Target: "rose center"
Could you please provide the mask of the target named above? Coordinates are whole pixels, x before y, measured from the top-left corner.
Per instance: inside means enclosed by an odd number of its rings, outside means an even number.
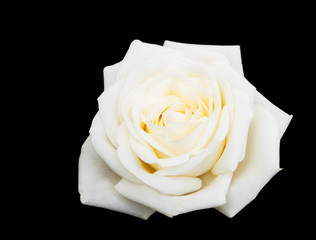
[[[167,95],[167,96],[160,97],[152,102],[145,106],[142,116],[143,121],[142,126],[143,130],[150,134],[155,135],[165,135],[169,140],[176,141],[183,139],[189,134],[193,132],[203,121],[203,120],[209,116],[209,112],[203,101],[196,97],[196,101],[189,101],[183,97]]]

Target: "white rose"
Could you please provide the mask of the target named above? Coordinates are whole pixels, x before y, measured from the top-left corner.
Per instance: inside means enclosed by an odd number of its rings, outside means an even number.
[[[120,63],[104,68],[105,90],[98,99],[99,111],[93,120],[89,136],[83,145],[79,163],[79,189],[82,203],[114,210],[147,219],[153,212],[157,211],[170,217],[197,209],[215,208],[227,216],[232,217],[253,200],[266,183],[279,171],[279,142],[292,117],[275,106],[262,96],[243,76],[239,46],[207,46],[184,44],[166,41],[164,46],[142,43],[136,39],[131,45],[124,59]]]

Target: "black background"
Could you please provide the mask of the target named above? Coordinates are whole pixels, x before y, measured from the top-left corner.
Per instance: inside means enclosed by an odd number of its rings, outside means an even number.
[[[17,185],[20,189],[15,207],[18,211],[10,216],[10,224],[22,223],[24,232],[41,235],[40,229],[48,236],[80,235],[110,237],[110,232],[118,232],[121,237],[125,234],[134,234],[149,237],[181,236],[195,233],[199,236],[211,237],[235,234],[239,237],[249,236],[256,237],[264,235],[284,235],[298,233],[305,233],[309,230],[308,219],[313,208],[313,187],[307,173],[313,157],[309,156],[307,152],[310,147],[308,137],[313,137],[311,127],[306,130],[313,118],[306,116],[306,112],[311,110],[309,104],[312,100],[307,82],[316,77],[307,74],[312,65],[307,57],[312,51],[310,28],[310,16],[307,12],[308,7],[303,5],[250,5],[239,10],[233,6],[219,7],[212,5],[194,5],[172,7],[166,3],[159,3],[148,6],[139,5],[127,6],[122,3],[120,6],[88,6],[84,4],[39,6],[39,10],[33,9],[19,17],[9,32],[13,34],[13,49],[18,49],[15,59],[15,67],[21,69],[27,65],[25,72],[21,76],[17,70],[12,73],[18,81],[15,88],[23,93],[23,99],[20,103],[27,112],[23,115],[27,122],[27,134],[23,134],[23,142],[28,144],[27,152],[30,160],[24,160],[31,169]],[[197,211],[177,216],[171,219],[156,212],[146,221],[120,213],[104,209],[82,205],[79,200],[78,185],[78,160],[81,146],[87,136],[93,116],[97,111],[97,97],[103,92],[103,68],[119,61],[123,58],[130,44],[133,39],[162,45],[165,40],[202,44],[225,45],[240,45],[245,76],[260,92],[276,105],[294,117],[281,141],[280,152],[280,165],[283,170],[279,173],[262,189],[257,198],[231,219],[212,209]],[[162,6],[162,10],[153,11],[158,6]]]

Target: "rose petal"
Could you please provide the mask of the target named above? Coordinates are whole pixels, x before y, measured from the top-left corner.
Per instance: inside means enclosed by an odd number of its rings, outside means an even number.
[[[97,153],[115,173],[124,178],[136,183],[140,183],[140,181],[123,166],[120,162],[117,155],[116,149],[111,143],[107,137],[103,127],[101,118],[100,117],[99,113],[97,113],[94,118],[90,129],[91,141],[94,148]]]
[[[220,118],[221,111],[223,110],[222,108],[221,95],[220,90],[218,84],[214,83],[212,87],[214,98],[214,103],[213,101],[214,108],[211,115],[209,116],[209,120],[204,132],[201,136],[197,143],[194,147],[194,150],[198,150],[205,148],[205,147],[210,141],[214,136],[216,132],[216,128],[218,125]],[[209,134],[206,134],[204,133],[208,133]],[[226,109],[225,111],[228,109],[224,108]]]
[[[116,81],[116,77],[118,69],[119,69],[120,65],[121,62],[115,64],[114,65],[108,66],[103,69],[104,83],[104,90],[105,90]]]
[[[120,88],[121,87],[117,84],[113,84],[102,93],[98,98],[99,112],[105,131],[109,139],[114,146],[117,147],[116,138],[117,131],[120,123],[119,118],[118,112],[116,106],[116,104]]]
[[[118,100],[118,107],[121,108],[121,104],[123,103],[124,99],[128,94],[134,87],[139,85],[146,79],[150,76],[161,71],[168,63],[178,56],[184,54],[180,51],[176,51],[168,49],[158,45],[152,44],[144,43],[138,40],[134,40],[131,44],[122,62],[117,74],[118,84],[124,83],[120,89],[120,96]],[[157,58],[153,57],[158,55],[167,57]]]
[[[140,142],[144,144],[149,144],[156,149],[166,155],[170,156],[174,156],[174,154],[172,153],[164,146],[158,141],[149,134],[140,126],[139,121],[137,121],[136,117],[132,117],[129,115],[138,115],[140,119],[141,117],[141,108],[138,103],[133,105],[134,102],[130,99],[126,98],[128,99],[123,103],[122,108],[122,112],[125,119],[125,124],[126,124],[128,128],[130,133]],[[130,113],[132,108],[133,109],[132,113]],[[131,121],[132,118],[135,122]],[[137,112],[137,114],[134,113]]]
[[[173,48],[181,50],[185,49],[188,45],[197,47],[201,47],[205,49],[209,49],[209,50],[225,54],[227,57],[230,63],[239,73],[243,75],[243,69],[241,59],[240,46],[236,45],[222,46],[224,45],[208,45],[190,44],[180,43],[166,40],[163,45],[163,46],[171,48]]]
[[[201,137],[204,132],[205,134],[205,129],[207,125],[207,121],[203,121],[197,128],[188,135],[183,138],[183,139],[174,141],[164,134],[153,134],[152,136],[159,142],[168,149],[171,153],[175,155],[175,156],[190,153],[192,150],[192,148]]]
[[[135,184],[123,179],[115,186],[116,190],[125,197],[131,200],[153,209],[167,216],[172,217],[184,213],[196,210],[216,207],[225,203],[225,198],[231,179],[232,173],[228,173],[216,176],[209,173],[202,176],[203,182],[203,186],[200,190],[190,194],[178,196],[165,195],[156,190],[145,185]]]
[[[180,141],[192,133],[201,125],[202,121],[196,122],[192,121],[178,122],[164,122],[165,126],[161,126],[147,121],[147,123],[145,118],[145,122],[148,128],[149,132],[152,136],[162,135],[163,136],[170,141]],[[191,145],[189,147],[193,145],[191,143]]]
[[[216,175],[226,172],[235,170],[239,162],[243,160],[246,146],[247,142],[248,130],[251,120],[253,116],[252,101],[242,92],[233,88],[233,94],[235,102],[235,111],[233,121],[232,119],[233,125],[230,134],[227,141],[225,149],[222,155],[214,167],[212,173]]]
[[[232,218],[236,214],[257,196],[259,192],[264,186],[276,173],[280,171],[279,164],[279,132],[277,122],[273,115],[265,108],[259,105],[255,105],[254,110],[255,108],[254,116],[250,126],[246,154],[244,159],[238,166],[238,167],[234,173],[230,187],[227,194],[227,203],[224,205],[217,208],[220,212]]]
[[[93,148],[90,137],[88,137],[82,147],[81,154],[79,160],[79,188],[80,198],[82,203],[88,205],[105,208],[128,214],[145,219],[146,219],[155,212],[154,210],[129,200],[120,195],[114,188],[114,185],[122,179],[113,172],[97,154]]]
[[[156,176],[146,170],[143,166],[140,159],[137,156],[132,150],[129,143],[129,134],[126,126],[124,122],[120,126],[117,139],[119,144],[117,151],[120,160],[123,165],[139,179],[147,185],[158,190],[160,192],[164,194],[179,195],[185,194],[200,189],[201,185],[201,181],[199,178],[189,177],[166,177]]]
[[[144,145],[135,139],[130,133],[129,137],[130,145],[132,149],[139,158],[146,163],[150,164],[153,168],[158,169],[164,168],[165,167],[176,166],[188,161],[189,157],[189,154],[180,155],[175,157],[159,159],[156,154],[150,146],[146,145]]]
[[[282,137],[288,126],[293,116],[288,114],[276,106],[261,94],[260,92],[256,91],[255,98],[255,103],[259,104],[263,106],[268,110],[269,110],[272,115],[276,118],[278,125],[280,139]]]

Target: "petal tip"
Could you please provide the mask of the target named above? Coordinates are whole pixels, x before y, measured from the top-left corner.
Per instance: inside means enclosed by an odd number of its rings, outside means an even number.
[[[80,193],[80,202],[85,205],[89,204],[88,203],[87,195],[86,194]]]

